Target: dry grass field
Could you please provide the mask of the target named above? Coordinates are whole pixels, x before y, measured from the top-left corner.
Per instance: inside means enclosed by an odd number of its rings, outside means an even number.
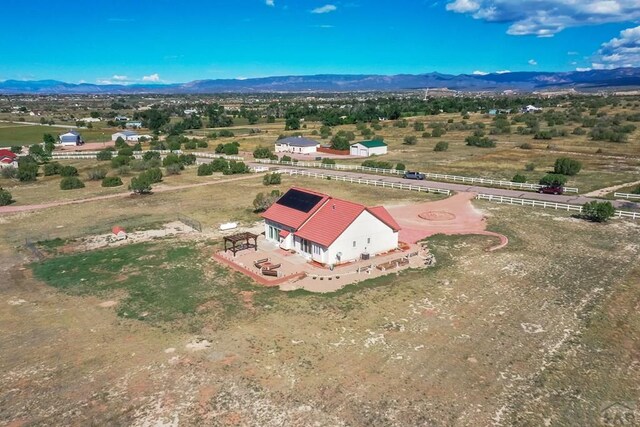
[[[255,193],[266,190],[259,177],[226,186],[210,185],[172,192],[42,210],[0,217],[0,328],[0,422],[10,425],[245,425],[249,426],[358,425],[387,426],[428,425],[600,425],[603,407],[610,402],[638,402],[640,325],[635,314],[640,303],[638,260],[640,253],[640,227],[633,222],[589,223],[561,213],[473,202],[488,215],[489,228],[509,236],[508,248],[489,254],[487,237],[433,237],[429,241],[438,263],[435,268],[392,275],[324,296],[256,287],[239,275],[226,273],[209,258],[217,241],[190,236],[70,255],[49,244],[50,256],[33,265],[23,239],[35,235],[66,239],[104,232],[116,222],[130,228],[154,227],[181,212],[203,222],[209,230],[230,219],[249,225],[258,218],[250,209]],[[356,186],[328,181],[284,178],[281,189],[294,183],[368,204],[396,205],[426,199],[429,195]]]

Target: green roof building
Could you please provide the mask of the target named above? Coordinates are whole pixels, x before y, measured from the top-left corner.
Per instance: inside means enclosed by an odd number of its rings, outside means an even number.
[[[387,154],[387,144],[382,141],[378,140],[368,140],[355,143],[350,146],[350,154],[355,156],[368,157],[374,155],[382,155]]]

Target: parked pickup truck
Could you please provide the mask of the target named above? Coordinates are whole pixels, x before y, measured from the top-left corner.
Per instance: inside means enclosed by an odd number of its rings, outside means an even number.
[[[403,178],[408,179],[424,180],[425,179],[425,175],[419,172],[414,172],[408,171],[404,173]]]
[[[540,193],[549,194],[554,194],[556,195],[563,194],[564,188],[561,186],[548,185],[550,186],[544,186],[538,189],[539,194]]]

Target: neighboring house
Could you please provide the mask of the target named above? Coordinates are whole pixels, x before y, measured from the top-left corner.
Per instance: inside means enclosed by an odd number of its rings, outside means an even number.
[[[542,108],[536,107],[532,105],[527,105],[527,106],[522,108],[522,112],[525,113],[530,113],[535,112],[542,111]]]
[[[275,146],[275,152],[307,154],[316,153],[320,143],[314,140],[302,137],[288,137],[276,141]]]
[[[387,144],[382,141],[376,140],[370,140],[368,141],[363,141],[355,143],[350,146],[350,153],[351,155],[367,157],[373,155],[380,155],[387,154],[387,150],[388,148]]]
[[[134,141],[135,139],[136,143],[139,136],[136,131],[125,130],[123,131],[117,132],[111,135],[111,140],[115,142],[118,138],[122,138],[125,141]]]
[[[101,122],[101,120],[102,119],[98,118],[86,117],[88,118],[83,118],[78,120],[87,123],[92,123]]]
[[[17,163],[18,156],[14,153],[9,150],[5,149],[0,149],[0,168],[7,167],[18,167],[18,161]]]
[[[127,234],[123,227],[117,226],[112,227],[112,232],[115,237],[115,240],[123,240],[127,238]]]
[[[84,144],[84,141],[79,133],[73,130],[66,133],[59,136],[59,143],[64,146],[75,146]]]
[[[125,116],[117,116],[113,119],[116,121],[125,121],[125,122],[129,120],[129,117]]]
[[[184,112],[185,115],[189,116],[193,114],[199,114],[199,111],[196,109],[185,109]]]
[[[140,121],[129,121],[131,122],[126,122],[125,126],[128,128],[133,128],[135,129],[142,128],[142,122]]]
[[[343,200],[302,188],[293,187],[261,215],[265,220],[265,234],[267,241],[277,244],[283,249],[292,250],[312,261],[331,266],[373,256],[398,248],[398,234],[400,227],[385,208],[381,206],[370,208],[363,205]]]

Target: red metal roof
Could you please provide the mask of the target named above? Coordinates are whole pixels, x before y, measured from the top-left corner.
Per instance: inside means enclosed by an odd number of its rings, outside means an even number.
[[[295,234],[297,236],[326,247],[331,245],[365,209],[363,205],[343,200],[332,198],[320,208],[314,216],[309,219]]]
[[[321,200],[307,213],[306,213],[275,203],[261,215],[264,218],[295,229],[295,235],[328,248],[365,210],[395,231],[400,231],[400,226],[383,206],[368,208],[360,204],[340,199],[336,199],[324,194],[297,187],[292,187],[299,191],[322,196]],[[286,237],[290,233],[285,230],[280,230],[280,237]]]
[[[322,197],[318,203],[308,212],[304,212],[275,203],[261,215],[264,218],[292,228],[297,229],[309,218],[330,198],[328,195],[297,187],[292,187],[292,189],[308,193],[317,195]]]
[[[399,225],[387,210],[382,206],[376,206],[378,207],[367,208],[368,211],[395,231],[399,231],[401,228]]]
[[[112,229],[112,233],[116,235],[120,233],[120,232],[124,232],[126,235],[126,231],[122,227],[118,226],[114,226]]]
[[[5,149],[0,149],[0,159],[5,158],[9,158],[13,161],[17,156],[17,155],[9,150]]]

